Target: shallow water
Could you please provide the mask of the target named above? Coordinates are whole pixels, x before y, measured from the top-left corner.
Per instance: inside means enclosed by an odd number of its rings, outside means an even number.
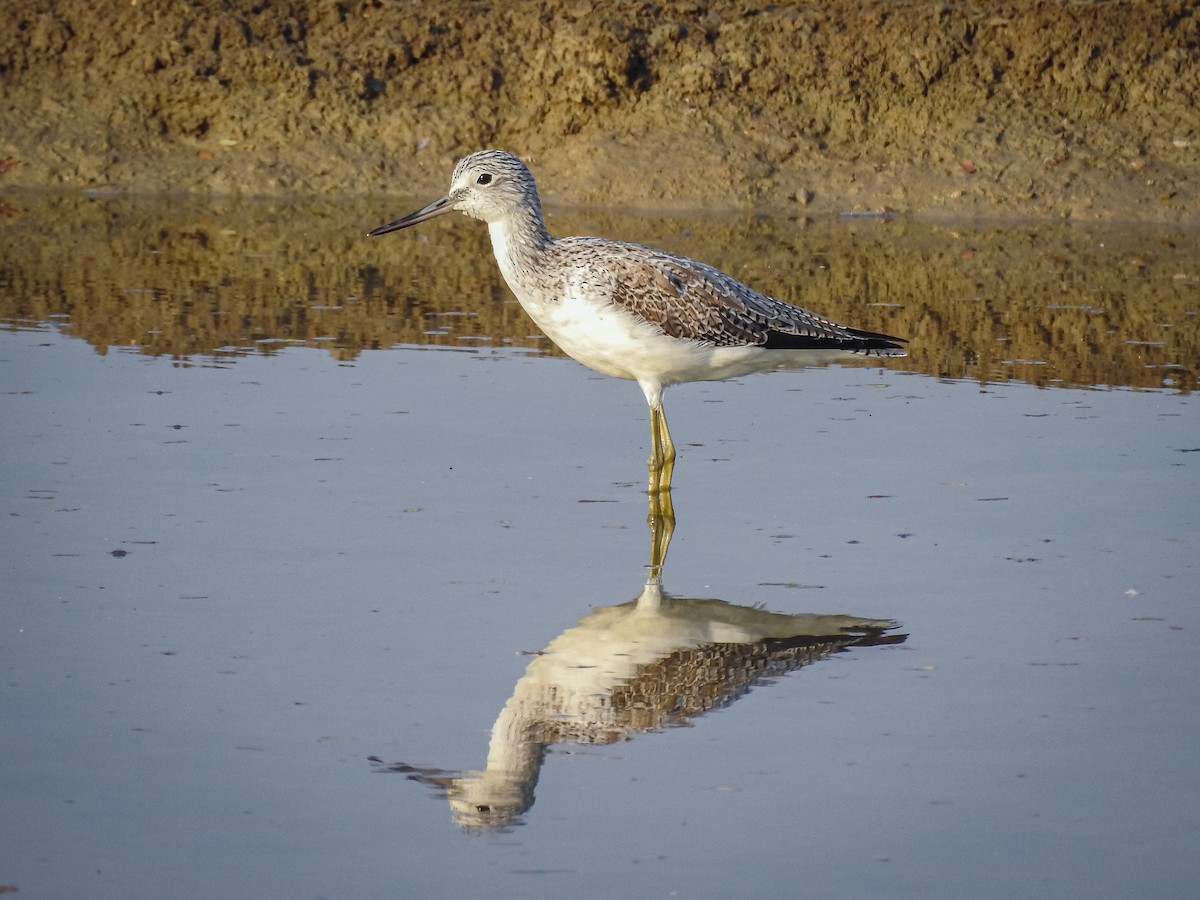
[[[410,207],[231,206],[21,198],[0,225],[0,379],[2,548],[0,882],[28,897],[762,897],[1191,897],[1200,824],[1198,657],[1188,638],[1200,629],[1199,427],[1194,390],[1200,338],[1200,240],[1194,232],[934,223],[650,217],[570,210],[551,218],[556,232],[592,231],[671,246],[846,321],[910,336],[912,356],[880,365],[837,366],[672,389],[667,406],[680,453],[673,491],[678,523],[662,578],[674,601],[647,601],[646,408],[638,390],[550,353],[500,284],[476,223],[436,222],[422,232],[368,241],[360,233]],[[740,642],[760,616],[754,609],[901,621],[896,640],[837,647],[825,621],[789,621],[795,636]],[[495,759],[520,773],[475,802]]]

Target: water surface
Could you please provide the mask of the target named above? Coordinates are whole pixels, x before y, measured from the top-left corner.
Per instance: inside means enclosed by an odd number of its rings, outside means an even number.
[[[414,206],[157,205],[127,200],[21,198],[0,225],[0,356],[2,616],[0,881],[31,897],[763,897],[1182,897],[1195,890],[1189,855],[1200,833],[1197,628],[1200,430],[1194,395],[1200,328],[1200,243],[1195,232],[913,222],[797,221],[557,212],[550,227],[647,241],[701,257],[774,292],[858,325],[910,336],[912,356],[883,364],[810,369],[672,389],[667,404],[680,454],[673,495],[678,520],[652,628],[625,621],[651,574],[644,479],[649,427],[640,391],[553,354],[500,283],[477,223],[446,220],[413,235],[368,241],[360,233]],[[537,776],[512,783],[514,809],[494,817],[451,806],[487,767],[498,733],[520,735]],[[900,621],[887,640],[832,641],[826,628],[738,643],[757,610]],[[661,623],[677,611],[687,638]]]

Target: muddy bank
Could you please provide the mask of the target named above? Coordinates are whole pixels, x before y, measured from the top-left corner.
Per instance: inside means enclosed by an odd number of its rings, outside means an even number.
[[[801,208],[812,212],[882,208],[938,214],[1200,222],[1195,170],[1200,160],[1200,29],[1196,2],[1056,3],[825,2],[821,4],[557,2],[324,2],[317,0],[266,3],[26,3],[0,38],[0,187],[235,194],[424,194],[443,190],[452,160],[482,146],[502,146],[527,158],[552,202],[655,207]]]

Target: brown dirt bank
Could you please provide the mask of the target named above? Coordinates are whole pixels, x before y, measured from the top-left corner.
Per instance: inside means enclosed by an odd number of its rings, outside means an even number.
[[[505,146],[530,161],[548,197],[559,202],[654,207],[804,207],[812,211],[880,208],[962,215],[1200,221],[1196,171],[1200,158],[1200,3],[1177,0],[1138,2],[825,2],[796,4],[543,0],[539,2],[296,0],[42,2],[16,3],[0,36],[0,188],[82,188],[258,194],[381,192],[421,194],[443,190],[454,158],[484,146]]]

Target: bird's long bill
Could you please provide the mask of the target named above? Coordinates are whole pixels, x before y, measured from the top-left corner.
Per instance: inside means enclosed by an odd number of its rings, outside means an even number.
[[[417,211],[387,224],[378,227],[368,232],[368,236],[378,236],[402,229],[454,211],[451,199],[447,196],[439,199]]]

